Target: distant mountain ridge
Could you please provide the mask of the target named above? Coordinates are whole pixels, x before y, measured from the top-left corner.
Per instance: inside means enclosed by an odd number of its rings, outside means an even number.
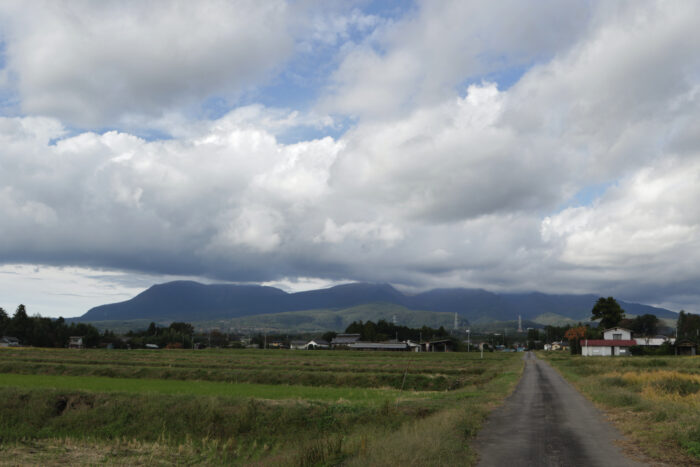
[[[94,307],[76,320],[89,321],[150,319],[156,321],[201,321],[297,311],[329,309],[336,310],[374,303],[384,303],[401,306],[413,310],[458,313],[463,320],[474,321],[504,321],[517,319],[520,314],[523,320],[531,320],[542,314],[550,313],[577,320],[587,320],[598,295],[551,295],[537,292],[516,294],[499,294],[480,289],[436,289],[413,295],[404,294],[388,284],[351,283],[324,289],[293,293],[288,293],[274,287],[224,284],[203,284],[191,281],[175,281],[153,286],[127,301]],[[665,309],[617,300],[628,314],[638,315],[649,313],[661,318],[675,318],[678,314]]]

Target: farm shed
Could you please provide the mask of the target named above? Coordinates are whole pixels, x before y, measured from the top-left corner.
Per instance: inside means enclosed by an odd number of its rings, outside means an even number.
[[[690,340],[684,339],[685,340],[680,340],[675,343],[675,354],[683,356],[695,356],[698,354],[697,349],[697,344]]]
[[[353,350],[364,350],[387,351],[406,351],[411,350],[407,343],[386,343],[364,342],[356,342],[347,345],[347,348]]]
[[[658,347],[668,342],[668,343],[673,344],[676,340],[666,336],[659,335],[651,337],[635,337],[634,339],[638,346]]]
[[[303,340],[294,340],[290,341],[290,349],[295,350],[297,350],[306,349],[307,341]]]
[[[360,340],[360,334],[339,334],[333,338],[330,344],[332,348],[343,347],[347,346]]]
[[[312,339],[306,343],[305,348],[309,350],[322,349],[326,349],[330,348],[330,344],[328,341],[321,339]]]
[[[452,341],[449,339],[433,339],[435,340],[424,341],[420,343],[421,351],[428,352],[446,352],[454,350]]]

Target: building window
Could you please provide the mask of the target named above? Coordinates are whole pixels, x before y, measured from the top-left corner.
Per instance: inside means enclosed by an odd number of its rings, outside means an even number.
[[[619,334],[613,334],[613,340],[622,340],[622,335],[621,333]]]

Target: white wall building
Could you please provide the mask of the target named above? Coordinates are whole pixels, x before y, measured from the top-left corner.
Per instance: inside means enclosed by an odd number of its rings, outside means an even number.
[[[629,351],[629,347],[637,345],[636,341],[632,339],[630,330],[618,327],[606,329],[603,333],[604,339],[582,339],[580,342],[583,356],[615,356],[630,355]]]

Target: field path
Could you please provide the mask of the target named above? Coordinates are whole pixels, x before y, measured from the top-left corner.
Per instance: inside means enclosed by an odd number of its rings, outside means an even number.
[[[479,467],[558,466],[638,466],[645,465],[625,457],[613,441],[622,439],[621,434],[609,423],[605,421],[600,411],[557,373],[548,363],[536,358],[532,352],[526,352],[524,374],[513,394],[506,400],[504,405],[493,412],[477,437],[474,446],[480,456]]]

